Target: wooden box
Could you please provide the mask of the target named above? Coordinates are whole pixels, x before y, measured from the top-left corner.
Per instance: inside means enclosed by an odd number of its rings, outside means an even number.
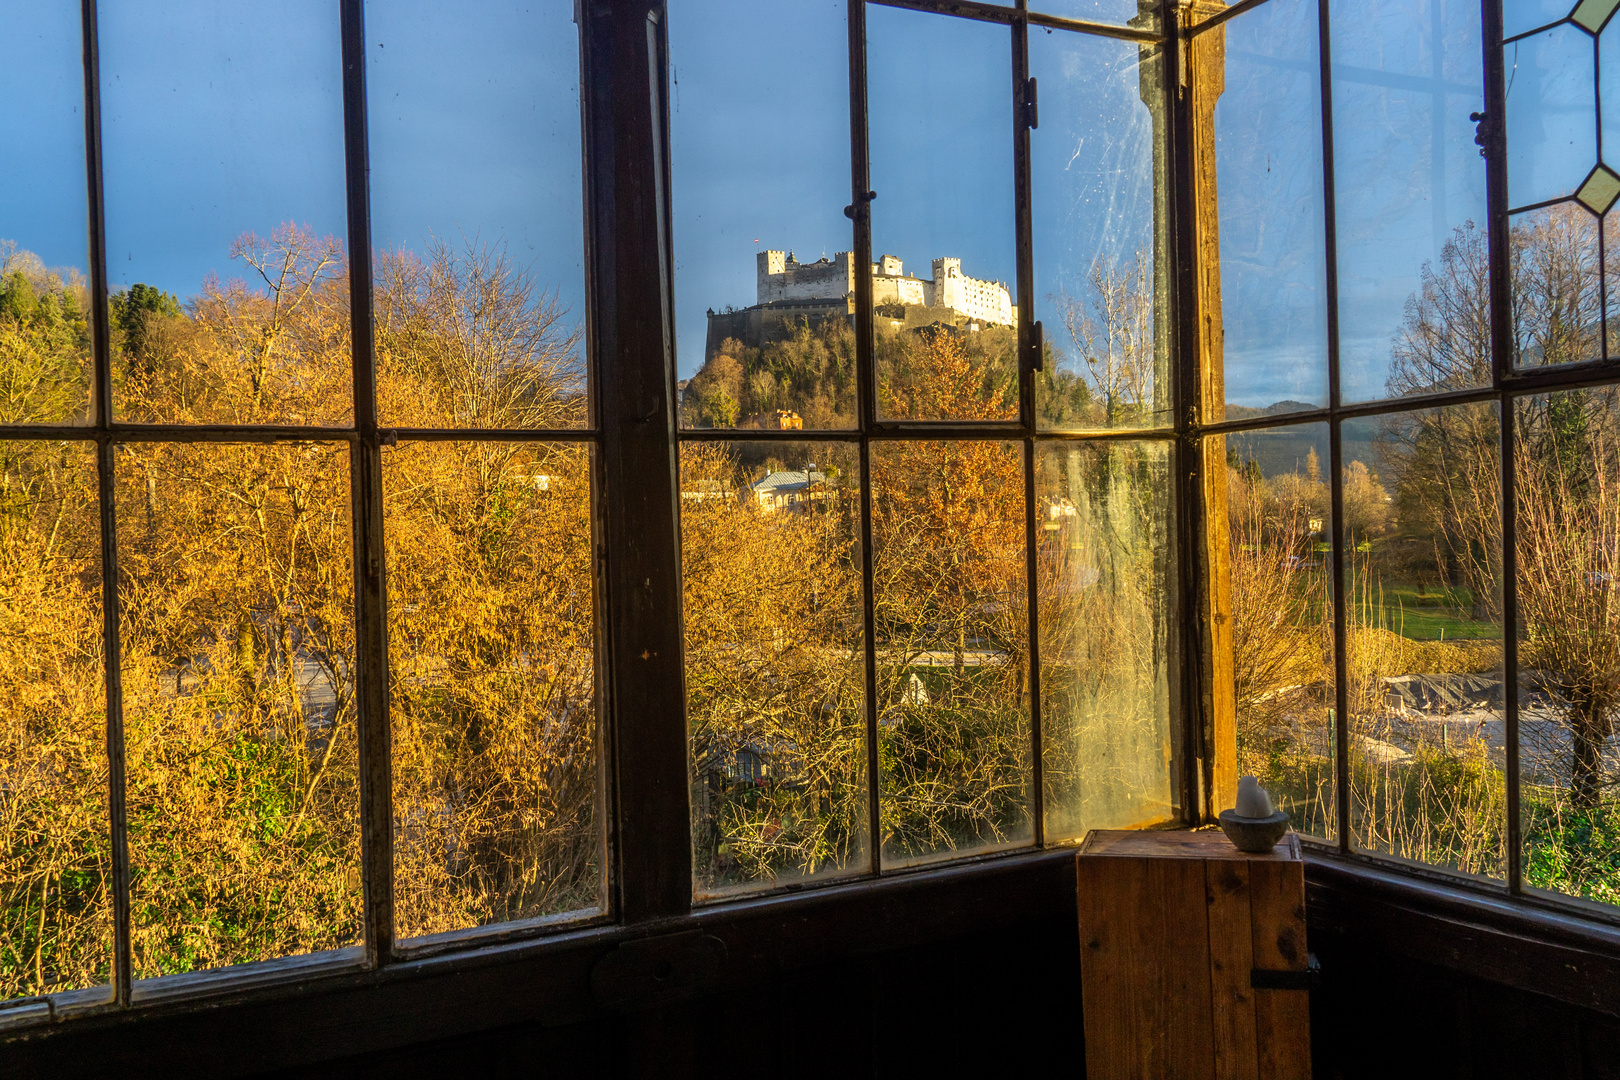
[[[1089,1080],[1297,1080],[1311,1075],[1303,865],[1298,839],[1291,833],[1270,853],[1255,856],[1237,851],[1220,831],[1092,831],[1077,855],[1079,920],[1086,1062]]]

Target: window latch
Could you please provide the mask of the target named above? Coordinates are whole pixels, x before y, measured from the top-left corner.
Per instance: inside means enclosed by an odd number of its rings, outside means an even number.
[[[1487,111],[1470,112],[1469,119],[1476,123],[1476,133],[1474,141],[1480,148],[1480,156],[1488,158],[1492,147],[1496,142],[1500,134],[1499,126],[1494,117]]]
[[[1321,967],[1314,953],[1307,956],[1307,967],[1303,970],[1282,970],[1255,968],[1251,970],[1251,988],[1258,989],[1311,991],[1320,984]]]
[[[852,220],[856,218],[858,208],[863,208],[869,205],[878,195],[875,191],[868,191],[856,197],[856,202],[844,208],[844,215]]]

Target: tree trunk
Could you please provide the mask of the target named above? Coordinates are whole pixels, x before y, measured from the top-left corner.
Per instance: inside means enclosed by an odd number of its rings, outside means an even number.
[[[1604,780],[1603,752],[1605,748],[1608,725],[1600,702],[1581,702],[1572,709],[1570,727],[1572,739],[1571,784],[1572,801],[1575,808],[1582,812],[1594,811],[1598,805]]]

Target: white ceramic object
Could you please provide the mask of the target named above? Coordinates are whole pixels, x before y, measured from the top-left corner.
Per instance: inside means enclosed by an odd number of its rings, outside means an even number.
[[[1240,778],[1234,811],[1236,817],[1256,820],[1270,818],[1276,813],[1275,809],[1267,791],[1259,785],[1256,776],[1245,776]]]

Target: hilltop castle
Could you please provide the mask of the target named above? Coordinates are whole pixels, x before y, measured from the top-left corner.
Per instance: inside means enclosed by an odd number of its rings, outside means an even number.
[[[732,337],[752,347],[788,336],[800,323],[851,317],[855,306],[856,265],[851,251],[808,263],[799,263],[791,252],[767,250],[757,254],[757,297],[754,306],[725,312],[709,312],[705,360],[713,356],[722,342]],[[895,328],[914,328],[939,323],[975,330],[986,325],[1013,326],[1017,315],[1007,288],[1001,283],[964,276],[959,257],[934,258],[930,280],[905,274],[901,259],[886,254],[870,266],[876,320]]]

